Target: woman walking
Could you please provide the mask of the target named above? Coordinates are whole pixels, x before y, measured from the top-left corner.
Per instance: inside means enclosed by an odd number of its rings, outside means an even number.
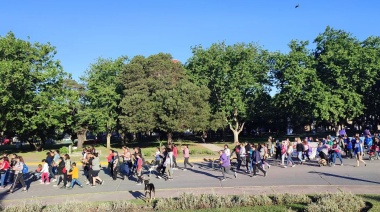
[[[5,182],[8,176],[9,172],[10,166],[9,162],[8,157],[4,156],[1,160],[0,162],[1,162],[0,170],[1,176],[1,182],[0,189],[4,189],[5,187]]]
[[[358,168],[360,164],[358,163],[360,162],[364,163],[365,167],[367,164],[363,161],[362,157],[364,153],[364,150],[363,145],[364,144],[360,143],[360,139],[359,136],[356,136],[356,142],[354,148],[354,153],[356,157],[357,165]]]
[[[16,163],[13,168],[13,169],[15,173],[15,179],[13,183],[8,192],[10,193],[14,193],[13,192],[17,183],[21,183],[23,188],[22,191],[27,192],[27,187],[25,183],[23,175],[24,161],[22,157],[20,156],[18,156],[14,159],[16,159]]]
[[[92,182],[92,187],[95,187],[96,185],[97,180],[99,181],[100,185],[103,185],[104,182],[98,175],[100,171],[100,161],[98,155],[98,153],[94,153],[93,156],[92,164],[91,168]]]
[[[183,149],[184,161],[184,167],[183,171],[186,171],[187,165],[191,166],[191,168],[195,167],[189,162],[189,154],[190,154],[189,152],[188,145],[184,145],[182,149]]]

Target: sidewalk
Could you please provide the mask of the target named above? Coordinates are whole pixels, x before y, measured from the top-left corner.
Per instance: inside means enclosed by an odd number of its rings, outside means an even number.
[[[311,186],[303,185],[287,185],[283,186],[255,186],[233,187],[219,187],[197,188],[184,188],[156,189],[156,198],[162,198],[177,197],[184,193],[192,193],[196,195],[205,194],[230,195],[239,195],[243,194],[247,195],[272,194],[281,193],[304,194],[312,194],[328,192],[334,193],[341,192],[350,192],[356,194],[380,194],[380,186],[376,186],[370,185],[366,186],[360,185],[345,186],[339,185],[315,185]],[[42,202],[50,205],[73,201],[87,202],[106,201],[117,201],[139,199],[143,199],[144,195],[143,186],[140,190],[120,191],[73,194],[66,194],[54,196],[36,197],[7,200],[0,201],[3,206],[7,206],[19,204],[22,202],[28,204],[38,202]]]

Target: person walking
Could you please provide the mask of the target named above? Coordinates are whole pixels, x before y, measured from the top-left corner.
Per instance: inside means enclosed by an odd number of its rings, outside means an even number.
[[[27,187],[24,180],[23,173],[24,165],[24,161],[22,157],[20,156],[15,157],[16,163],[13,167],[13,169],[15,173],[15,178],[13,183],[8,192],[11,193],[13,193],[16,185],[18,184],[16,183],[21,183],[22,187],[23,187],[22,191],[27,192]]]
[[[173,154],[173,169],[177,169],[178,167],[176,160],[178,156],[178,150],[177,146],[173,143],[172,147],[173,146],[172,150]]]
[[[183,171],[186,171],[187,170],[187,166],[188,164],[191,168],[195,167],[189,162],[189,153],[190,155],[189,149],[187,144],[185,145],[184,145],[182,149],[183,149],[184,161],[184,167]]]
[[[258,169],[264,173],[264,178],[267,174],[267,173],[262,167],[261,162],[260,153],[257,149],[257,145],[254,145],[252,148],[252,156],[251,161],[253,170],[251,176],[251,177],[255,177],[257,175],[258,171]]]
[[[363,143],[360,142],[360,140],[359,136],[356,136],[356,142],[354,148],[354,155],[355,153],[357,163],[357,167],[359,167],[360,164],[358,163],[360,162],[364,163],[365,167],[367,165],[363,160],[362,158],[364,154],[364,147]]]
[[[1,177],[1,182],[0,189],[4,189],[5,187],[5,183],[9,173],[10,166],[8,157],[4,156],[1,159],[0,171]]]
[[[63,170],[65,167],[64,159],[61,156],[58,160],[57,165],[57,170],[56,181],[57,183],[53,185],[53,187],[57,187],[60,183],[62,179],[63,182],[64,176]]]
[[[287,162],[286,166],[283,167],[286,168],[291,165],[291,167],[295,167],[295,164],[292,158],[292,154],[294,150],[293,147],[292,143],[291,142],[288,146],[287,153],[286,151],[287,157]]]
[[[304,145],[302,143],[300,138],[298,137],[296,137],[295,141],[297,142],[296,147],[297,155],[301,165],[302,165],[304,160],[303,159]]]
[[[72,189],[76,183],[77,184],[82,188],[83,188],[83,186],[79,180],[79,172],[78,167],[77,167],[75,162],[73,162],[72,165],[72,171],[68,173],[70,174],[68,175],[71,175],[72,179],[70,187],[67,189]]]
[[[41,180],[40,184],[45,184],[45,180],[46,180],[46,184],[50,184],[49,171],[49,167],[48,162],[44,159],[42,160],[43,166],[41,172],[42,173],[41,176]]]
[[[99,181],[100,185],[102,185],[104,184],[104,180],[101,179],[98,175],[100,171],[100,161],[98,155],[98,153],[95,153],[91,156],[93,157],[92,162],[91,169],[92,183],[92,187],[94,187],[96,186],[96,182]]]
[[[220,158],[219,158],[221,166],[221,171],[223,175],[223,179],[222,177],[221,181],[225,181],[226,179],[225,174],[234,175],[235,178],[237,178],[237,173],[235,172],[232,173],[231,170],[230,160],[228,159],[226,154],[225,154],[224,150],[220,150],[219,152]]]

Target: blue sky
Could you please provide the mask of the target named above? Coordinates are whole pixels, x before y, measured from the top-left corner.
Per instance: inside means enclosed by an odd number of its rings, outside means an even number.
[[[233,44],[239,42],[255,42],[269,50],[287,52],[287,45],[291,39],[306,40],[311,41],[329,25],[336,29],[342,29],[351,33],[361,40],[373,35],[380,36],[380,17],[378,13],[380,6],[380,1],[376,0],[250,0],[243,1],[235,0],[196,0],[182,1],[174,0],[128,1],[77,1],[48,1],[44,0],[32,1],[0,1],[0,36],[5,36],[7,32],[13,31],[18,38],[25,39],[29,36],[31,41],[37,41],[43,43],[49,42],[56,47],[58,52],[56,59],[60,60],[66,72],[72,73],[74,79],[78,79],[97,57],[114,58],[124,55],[131,57],[138,55],[147,56],[161,52],[170,53],[184,64],[191,55],[191,46],[200,45],[207,47],[216,42],[224,41],[228,44]],[[298,3],[300,8],[294,8]]]

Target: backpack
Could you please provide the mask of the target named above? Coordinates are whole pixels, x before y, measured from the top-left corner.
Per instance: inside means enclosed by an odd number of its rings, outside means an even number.
[[[22,172],[24,174],[28,173],[28,167],[24,162]]]

